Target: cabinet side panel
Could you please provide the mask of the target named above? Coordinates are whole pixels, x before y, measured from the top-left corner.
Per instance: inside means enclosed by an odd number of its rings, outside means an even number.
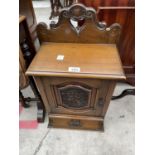
[[[39,77],[34,77],[34,80],[38,89],[38,91],[39,91],[45,106],[47,112],[50,113],[51,108],[50,110],[50,108],[46,94],[44,90],[44,86],[42,82],[42,79]]]
[[[109,81],[109,86],[106,96],[104,103],[103,110],[101,115],[104,117],[105,117],[106,113],[110,103],[112,95],[113,95],[114,89],[116,85],[116,81]]]

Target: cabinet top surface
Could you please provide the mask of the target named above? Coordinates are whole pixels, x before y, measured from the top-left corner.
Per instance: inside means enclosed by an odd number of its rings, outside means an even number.
[[[89,78],[110,79],[125,79],[125,77],[119,55],[115,44],[86,44],[64,43],[43,43],[28,69],[26,73],[27,75],[38,76],[47,76],[68,77]]]

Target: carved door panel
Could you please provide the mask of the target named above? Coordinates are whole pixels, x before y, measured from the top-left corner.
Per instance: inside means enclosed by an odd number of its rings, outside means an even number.
[[[97,116],[101,115],[103,108],[103,104],[106,97],[105,95],[108,87],[107,82],[104,82],[100,80],[77,79],[69,78],[59,78],[43,77],[42,80],[49,105],[51,109],[49,110],[53,113],[60,114],[72,114],[79,115],[77,114],[84,115]]]
[[[94,88],[90,88],[92,87],[85,86],[81,83],[77,83],[69,82],[70,83],[66,83],[63,85],[59,84],[61,85],[54,86],[54,91],[56,95],[57,103],[59,105],[65,108],[73,109],[77,110],[82,109],[93,108],[94,104],[94,98],[92,97],[96,96],[97,90]]]

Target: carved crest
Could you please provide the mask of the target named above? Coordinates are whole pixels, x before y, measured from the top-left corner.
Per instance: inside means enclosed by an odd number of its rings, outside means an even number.
[[[120,34],[121,30],[121,26],[117,23],[112,24],[109,28],[106,24],[105,22],[99,22],[97,18],[96,11],[92,8],[84,6],[83,4],[75,3],[69,7],[63,8],[60,13],[59,16],[58,21],[57,23],[52,20],[48,29],[48,26],[44,23],[39,23],[37,27],[38,36],[40,41],[43,42],[62,42],[83,43],[87,42],[88,43],[116,43],[119,39]]]
[[[84,24],[82,26],[76,25],[78,26],[74,26],[71,22],[72,21],[76,21],[77,23],[83,20],[92,19],[92,20],[100,30],[101,28],[102,30],[106,28],[106,23],[98,22],[96,15],[96,11],[92,8],[88,7],[86,7],[82,4],[74,4],[70,6],[70,7],[62,9],[60,13],[58,22],[56,25],[56,23],[52,21],[50,25],[51,28],[55,28],[59,26],[60,25],[63,18],[65,18],[69,20],[71,25],[75,32],[79,35],[79,34],[84,28],[85,27]]]

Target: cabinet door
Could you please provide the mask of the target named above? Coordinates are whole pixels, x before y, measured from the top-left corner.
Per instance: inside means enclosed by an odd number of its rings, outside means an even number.
[[[96,116],[101,116],[103,111],[104,102],[106,99],[106,97],[108,89],[110,83],[107,81],[91,79],[85,79],[65,78],[57,78],[45,77],[41,77],[45,93],[47,98],[51,113],[60,114],[72,114],[76,115],[81,114],[79,115]]]
[[[22,15],[26,16],[27,21],[30,33],[31,33],[31,36],[34,42],[35,38],[36,40],[37,34],[36,36],[36,31],[35,31],[37,23],[36,24],[36,19],[32,3],[32,0],[19,0],[19,11],[20,15]]]

